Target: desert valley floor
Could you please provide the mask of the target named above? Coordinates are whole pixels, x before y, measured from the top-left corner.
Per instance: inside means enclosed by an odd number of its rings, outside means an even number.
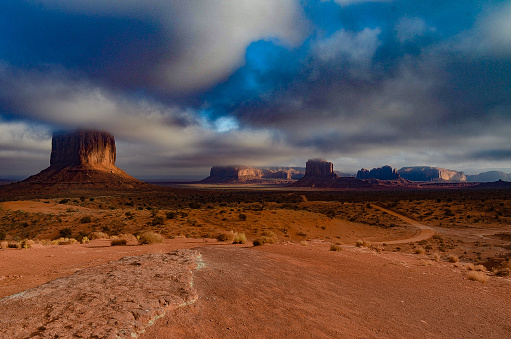
[[[0,250],[0,328],[0,338],[98,337],[185,338],[503,338],[511,334],[511,281],[510,277],[511,225],[509,190],[450,190],[411,192],[348,192],[308,190],[296,191],[168,189],[163,188],[148,192],[69,191],[64,195],[53,192],[35,195],[5,196],[0,204],[0,229],[5,239]],[[164,243],[137,245],[136,236],[148,231],[164,234]],[[234,237],[241,234],[247,238],[239,244],[232,244]],[[124,237],[128,240],[119,246],[112,246],[116,240]],[[252,245],[263,238],[261,247]]]

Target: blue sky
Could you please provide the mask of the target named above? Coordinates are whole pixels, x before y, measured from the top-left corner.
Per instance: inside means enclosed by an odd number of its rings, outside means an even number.
[[[114,133],[118,147],[118,166],[139,178],[207,175],[210,166],[228,164],[302,166],[308,158],[323,157],[333,162],[336,170],[354,172],[362,167],[430,165],[476,173],[490,169],[511,170],[511,1],[453,1],[275,0],[271,1],[249,0],[164,0],[2,0],[0,7],[0,177],[29,176],[48,166],[52,131],[89,127]]]

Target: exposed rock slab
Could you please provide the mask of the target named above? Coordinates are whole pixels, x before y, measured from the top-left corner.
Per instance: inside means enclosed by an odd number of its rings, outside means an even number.
[[[126,258],[96,267],[79,271],[70,276],[61,278],[15,295],[0,299],[0,337],[4,338],[67,338],[71,337],[84,338],[122,338],[135,337],[168,311],[194,302],[198,297],[193,285],[193,275],[192,270],[201,265],[201,255],[195,250],[179,250],[165,254],[149,254]]]

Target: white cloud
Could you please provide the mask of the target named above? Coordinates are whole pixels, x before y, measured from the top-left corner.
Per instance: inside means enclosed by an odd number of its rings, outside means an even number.
[[[153,79],[162,89],[174,92],[200,89],[214,84],[226,78],[237,68],[243,65],[245,52],[250,43],[263,39],[274,39],[285,45],[297,45],[304,37],[308,25],[299,0],[274,0],[270,1],[250,0],[185,0],[171,0],[167,1],[151,0],[125,0],[121,1],[87,0],[64,1],[50,0],[33,0],[37,3],[43,3],[53,9],[70,10],[88,14],[109,16],[120,15],[136,18],[156,20],[168,38],[168,55],[153,71]]]

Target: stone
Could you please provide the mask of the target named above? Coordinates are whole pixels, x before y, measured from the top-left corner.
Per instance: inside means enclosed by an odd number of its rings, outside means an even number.
[[[169,253],[148,254],[132,257],[128,257],[102,265],[77,271],[71,276],[63,277],[20,293],[0,299],[0,338],[6,338],[134,338],[168,312],[195,302],[199,296],[193,286],[193,271],[202,267],[202,256],[196,250],[179,250]]]

